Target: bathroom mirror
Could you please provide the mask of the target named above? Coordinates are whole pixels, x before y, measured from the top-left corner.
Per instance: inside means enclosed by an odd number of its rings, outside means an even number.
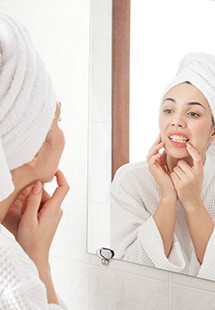
[[[112,70],[113,63],[116,59],[112,47],[113,32],[112,23],[112,17],[118,5],[124,6],[130,4],[130,58],[127,52],[127,61],[123,61],[126,67],[130,60],[130,77],[125,81],[126,86],[121,94],[122,98],[117,98],[123,102],[123,94],[126,101],[129,96],[129,133],[124,142],[126,156],[122,160],[123,165],[127,160],[131,163],[138,162],[146,159],[147,154],[158,133],[158,116],[160,99],[166,86],[173,78],[178,67],[179,61],[184,54],[191,52],[207,52],[215,55],[215,44],[213,38],[215,26],[215,2],[210,0],[167,0],[150,2],[146,0],[115,1],[107,0],[98,1],[92,0],[91,7],[91,37],[89,109],[89,165],[88,210],[88,252],[96,253],[97,249],[103,247],[111,247],[110,237],[111,231],[110,185],[112,178],[112,169],[115,164],[115,156],[121,147],[113,143],[115,132],[114,121],[116,110],[116,105],[112,110],[112,103],[114,99],[114,85],[113,80],[116,76],[116,72]],[[125,105],[126,112],[122,117],[128,125],[128,105]],[[213,280],[213,278],[202,273],[201,277]],[[129,147],[129,158],[126,152],[126,142]],[[122,15],[118,21],[118,25],[126,15]],[[139,263],[130,257],[128,261]],[[151,266],[151,261],[144,263]],[[182,273],[190,274],[186,270]],[[159,267],[170,270],[171,268]],[[117,163],[120,167],[120,159]],[[124,131],[127,136],[126,127]],[[130,86],[127,84],[130,79]],[[113,170],[115,172],[117,164]],[[125,39],[129,40],[129,36]]]

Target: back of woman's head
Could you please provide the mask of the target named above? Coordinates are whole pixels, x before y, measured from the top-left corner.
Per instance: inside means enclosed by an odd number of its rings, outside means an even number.
[[[54,116],[56,105],[55,96],[50,78],[44,65],[33,45],[25,27],[10,17],[5,15],[0,15],[0,201],[8,197],[14,188],[10,171],[32,160],[41,147],[51,126]]]

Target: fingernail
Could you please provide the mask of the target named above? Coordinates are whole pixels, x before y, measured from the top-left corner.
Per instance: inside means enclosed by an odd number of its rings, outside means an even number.
[[[32,190],[32,193],[35,194],[40,194],[42,189],[42,185],[40,181],[38,181],[34,186]]]

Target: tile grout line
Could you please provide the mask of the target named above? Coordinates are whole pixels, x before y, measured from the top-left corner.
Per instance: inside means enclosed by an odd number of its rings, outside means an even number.
[[[170,271],[169,276],[169,310],[171,310],[172,296],[172,275]]]
[[[214,296],[214,291],[210,290],[208,290],[191,286],[184,285],[182,284],[178,284],[177,283],[173,284],[174,287],[178,287],[180,288],[192,290],[197,291],[203,293],[209,294],[213,294]]]

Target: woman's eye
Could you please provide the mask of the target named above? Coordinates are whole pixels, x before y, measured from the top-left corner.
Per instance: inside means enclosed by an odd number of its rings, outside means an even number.
[[[173,113],[173,110],[171,109],[164,109],[163,112],[167,114],[169,114]]]
[[[188,112],[188,116],[189,115],[192,117],[196,118],[200,116],[198,113],[194,112]]]

